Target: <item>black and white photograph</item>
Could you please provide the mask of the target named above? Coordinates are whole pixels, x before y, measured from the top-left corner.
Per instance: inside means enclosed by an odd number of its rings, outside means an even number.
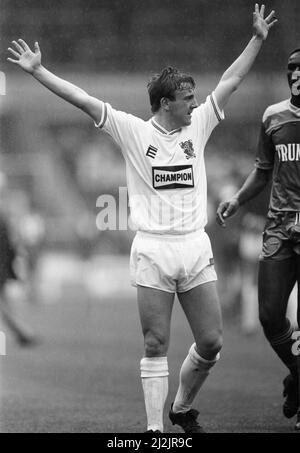
[[[295,0],[256,2],[245,0],[0,0],[0,434],[103,434],[101,448],[133,451],[199,449],[202,441],[194,434],[300,434],[300,179],[300,3]]]

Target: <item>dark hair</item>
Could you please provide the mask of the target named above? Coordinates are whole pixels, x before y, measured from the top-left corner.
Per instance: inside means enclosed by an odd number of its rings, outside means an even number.
[[[175,100],[175,91],[183,89],[183,84],[190,84],[195,89],[195,82],[192,76],[182,73],[177,69],[170,66],[163,69],[160,74],[154,75],[150,80],[147,86],[148,91],[150,100],[151,108],[152,112],[155,113],[160,109],[160,103],[161,99],[165,97],[171,100]]]

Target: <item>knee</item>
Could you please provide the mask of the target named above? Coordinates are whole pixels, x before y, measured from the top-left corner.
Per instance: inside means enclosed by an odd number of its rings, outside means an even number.
[[[144,342],[145,356],[147,357],[151,357],[162,356],[166,355],[168,347],[168,340],[167,336],[160,333],[158,333],[151,331],[149,331],[144,334]]]
[[[218,331],[213,331],[208,333],[204,336],[196,343],[197,349],[200,355],[204,358],[212,359],[213,358],[219,353],[223,345],[223,341],[222,332]]]
[[[285,316],[279,317],[280,316],[275,316],[270,310],[266,310],[263,307],[259,309],[259,320],[263,328],[264,332],[267,337],[275,335],[283,331],[287,326],[287,319]]]
[[[269,329],[272,325],[272,323],[270,315],[266,310],[262,309],[260,309],[259,312],[259,319],[260,323],[264,330],[269,330]]]

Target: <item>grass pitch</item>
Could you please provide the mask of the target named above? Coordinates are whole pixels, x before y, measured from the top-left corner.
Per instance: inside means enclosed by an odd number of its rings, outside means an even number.
[[[69,297],[57,304],[45,304],[31,310],[30,319],[44,339],[41,345],[28,349],[18,347],[7,331],[7,355],[0,357],[1,376],[0,415],[0,433],[140,433],[145,431],[146,423],[142,390],[139,375],[139,362],[143,352],[143,343],[135,300],[109,299],[95,302],[87,300],[73,301]],[[249,337],[241,335],[237,322],[227,321],[224,327],[224,345],[221,358],[197,398],[195,406],[200,412],[200,422],[210,433],[293,433],[294,420],[286,420],[282,414],[282,380],[286,373],[260,331],[256,335]],[[165,413],[165,431],[171,433],[181,432],[179,428],[172,426],[167,417],[167,412],[176,392],[179,368],[192,341],[187,322],[177,301],[174,307],[170,349],[168,357],[170,374],[169,393]]]

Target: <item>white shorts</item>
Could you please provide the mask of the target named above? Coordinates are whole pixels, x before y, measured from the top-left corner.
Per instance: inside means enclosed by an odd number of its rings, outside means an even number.
[[[204,283],[217,280],[217,276],[214,268],[213,255],[210,240],[207,234],[203,229],[195,232],[182,235],[153,234],[139,231],[134,238],[131,249],[130,266],[131,284],[135,286],[139,285],[154,288],[172,293],[179,292],[185,292],[195,287]]]

